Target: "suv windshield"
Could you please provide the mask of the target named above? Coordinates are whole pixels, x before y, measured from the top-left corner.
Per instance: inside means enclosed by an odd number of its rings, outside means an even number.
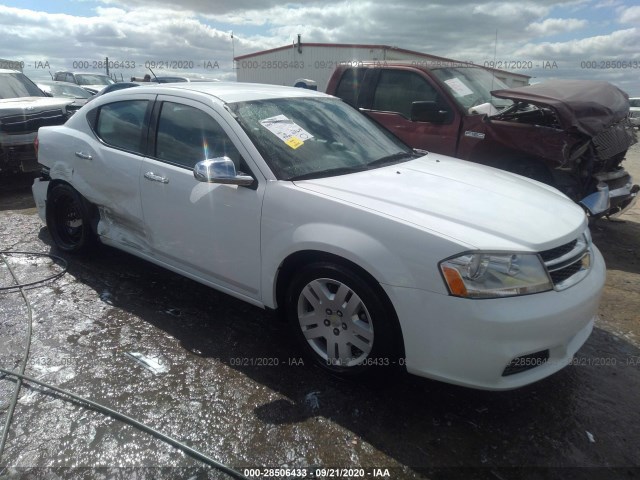
[[[488,71],[484,69],[475,67],[459,67],[457,68],[438,68],[432,69],[433,74],[442,82],[443,86],[449,90],[456,101],[464,110],[468,112],[470,108],[485,103],[489,103],[499,110],[511,106],[513,102],[507,99],[498,99],[491,96],[491,90],[506,89],[510,88],[505,83],[498,79]]]
[[[76,74],[75,77],[79,85],[109,85],[115,83],[111,78],[104,75],[90,74]]]
[[[27,97],[33,96],[38,97],[42,97],[46,95],[30,80],[23,74],[18,72],[17,72],[13,73],[0,73],[0,99]]]
[[[93,95],[82,88],[71,84],[66,85],[64,84],[53,84],[49,85],[51,92],[54,97],[82,98],[89,98]]]
[[[392,163],[408,160],[414,155],[411,149],[389,133],[377,126],[356,110],[337,99],[317,98],[283,98],[237,103],[229,105],[237,120],[256,146],[271,169],[278,178],[288,180],[323,177],[365,170]]]

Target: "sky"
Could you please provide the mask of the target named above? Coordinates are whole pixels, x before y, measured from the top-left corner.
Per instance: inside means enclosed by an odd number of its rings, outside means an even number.
[[[557,78],[572,78],[606,80],[626,91],[631,96],[640,96],[640,2],[628,0],[521,0],[517,1],[417,0],[368,0],[355,2],[346,0],[304,0],[288,3],[275,1],[227,0],[214,1],[198,0],[144,0],[6,0],[0,4],[0,58],[23,61],[25,74],[36,81],[49,78],[49,71],[66,70],[105,72],[102,63],[107,56],[112,64],[111,72],[126,79],[148,73],[144,65],[156,66],[155,73],[234,80],[233,57],[290,44],[301,34],[303,42],[375,44],[387,45],[484,65],[493,64],[500,68],[530,75],[531,84]]]

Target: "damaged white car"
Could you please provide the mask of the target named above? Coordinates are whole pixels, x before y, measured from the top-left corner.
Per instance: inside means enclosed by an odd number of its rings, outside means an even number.
[[[97,240],[167,268],[263,308],[280,309],[285,313],[301,348],[311,360],[333,372],[347,376],[405,367],[410,373],[481,389],[513,389],[541,379],[565,367],[592,332],[606,269],[598,249],[592,244],[584,210],[554,188],[507,172],[436,154],[417,153],[335,97],[303,89],[240,83],[186,84],[129,89],[100,97],[61,126],[39,129],[39,158],[44,174],[32,185],[37,207],[57,246],[68,253],[84,250]]]

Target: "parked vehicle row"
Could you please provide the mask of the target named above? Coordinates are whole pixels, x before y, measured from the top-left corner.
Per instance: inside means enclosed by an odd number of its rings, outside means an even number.
[[[339,99],[309,90],[265,85],[222,83],[188,83],[130,88],[98,97],[62,125],[40,128],[38,158],[45,170],[32,186],[37,207],[57,246],[68,253],[86,250],[97,240],[157,264],[263,308],[278,309],[286,316],[301,349],[311,361],[338,375],[377,374],[380,369],[406,368],[410,373],[477,388],[509,389],[535,382],[566,366],[592,331],[605,276],[605,264],[589,233],[587,218],[580,207],[553,187],[503,171],[434,153],[416,151]]]
[[[338,96],[392,132],[412,147],[443,154],[495,167],[532,178],[555,187],[580,204],[593,216],[609,216],[619,214],[633,205],[640,189],[622,166],[627,149],[638,141],[632,126],[636,114],[629,120],[629,102],[626,93],[606,82],[567,80],[548,81],[527,87],[508,88],[487,69],[474,66],[434,67],[397,62],[385,62],[384,66],[374,62],[355,65],[339,65],[328,82],[327,93]]]
[[[0,69],[0,175],[17,172],[30,172],[39,170],[34,146],[34,142],[39,127],[64,123],[78,107],[73,105],[75,99],[67,98],[50,98],[34,83],[26,76],[20,72],[14,70]]]

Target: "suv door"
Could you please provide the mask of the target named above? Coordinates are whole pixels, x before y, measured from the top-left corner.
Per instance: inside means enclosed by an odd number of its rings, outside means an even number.
[[[150,156],[144,159],[140,177],[140,187],[145,229],[157,259],[188,276],[195,277],[243,298],[256,301],[259,297],[260,273],[260,221],[264,182],[256,182],[257,188],[199,182],[194,178],[193,168],[198,161],[224,156],[230,157],[236,165],[236,169],[256,178],[257,168],[250,169],[244,159],[250,156],[225,120],[211,107],[196,101],[172,96],[159,96],[153,115],[153,124],[149,147]]]
[[[446,98],[435,84],[430,79],[415,71],[400,69],[380,69],[377,78],[374,82],[371,97],[362,109],[365,113],[385,127],[411,146],[446,155],[455,156],[460,122],[460,117],[456,109]],[[414,101],[425,101],[436,102],[437,107],[442,113],[442,121],[437,123],[411,120],[411,109]]]

